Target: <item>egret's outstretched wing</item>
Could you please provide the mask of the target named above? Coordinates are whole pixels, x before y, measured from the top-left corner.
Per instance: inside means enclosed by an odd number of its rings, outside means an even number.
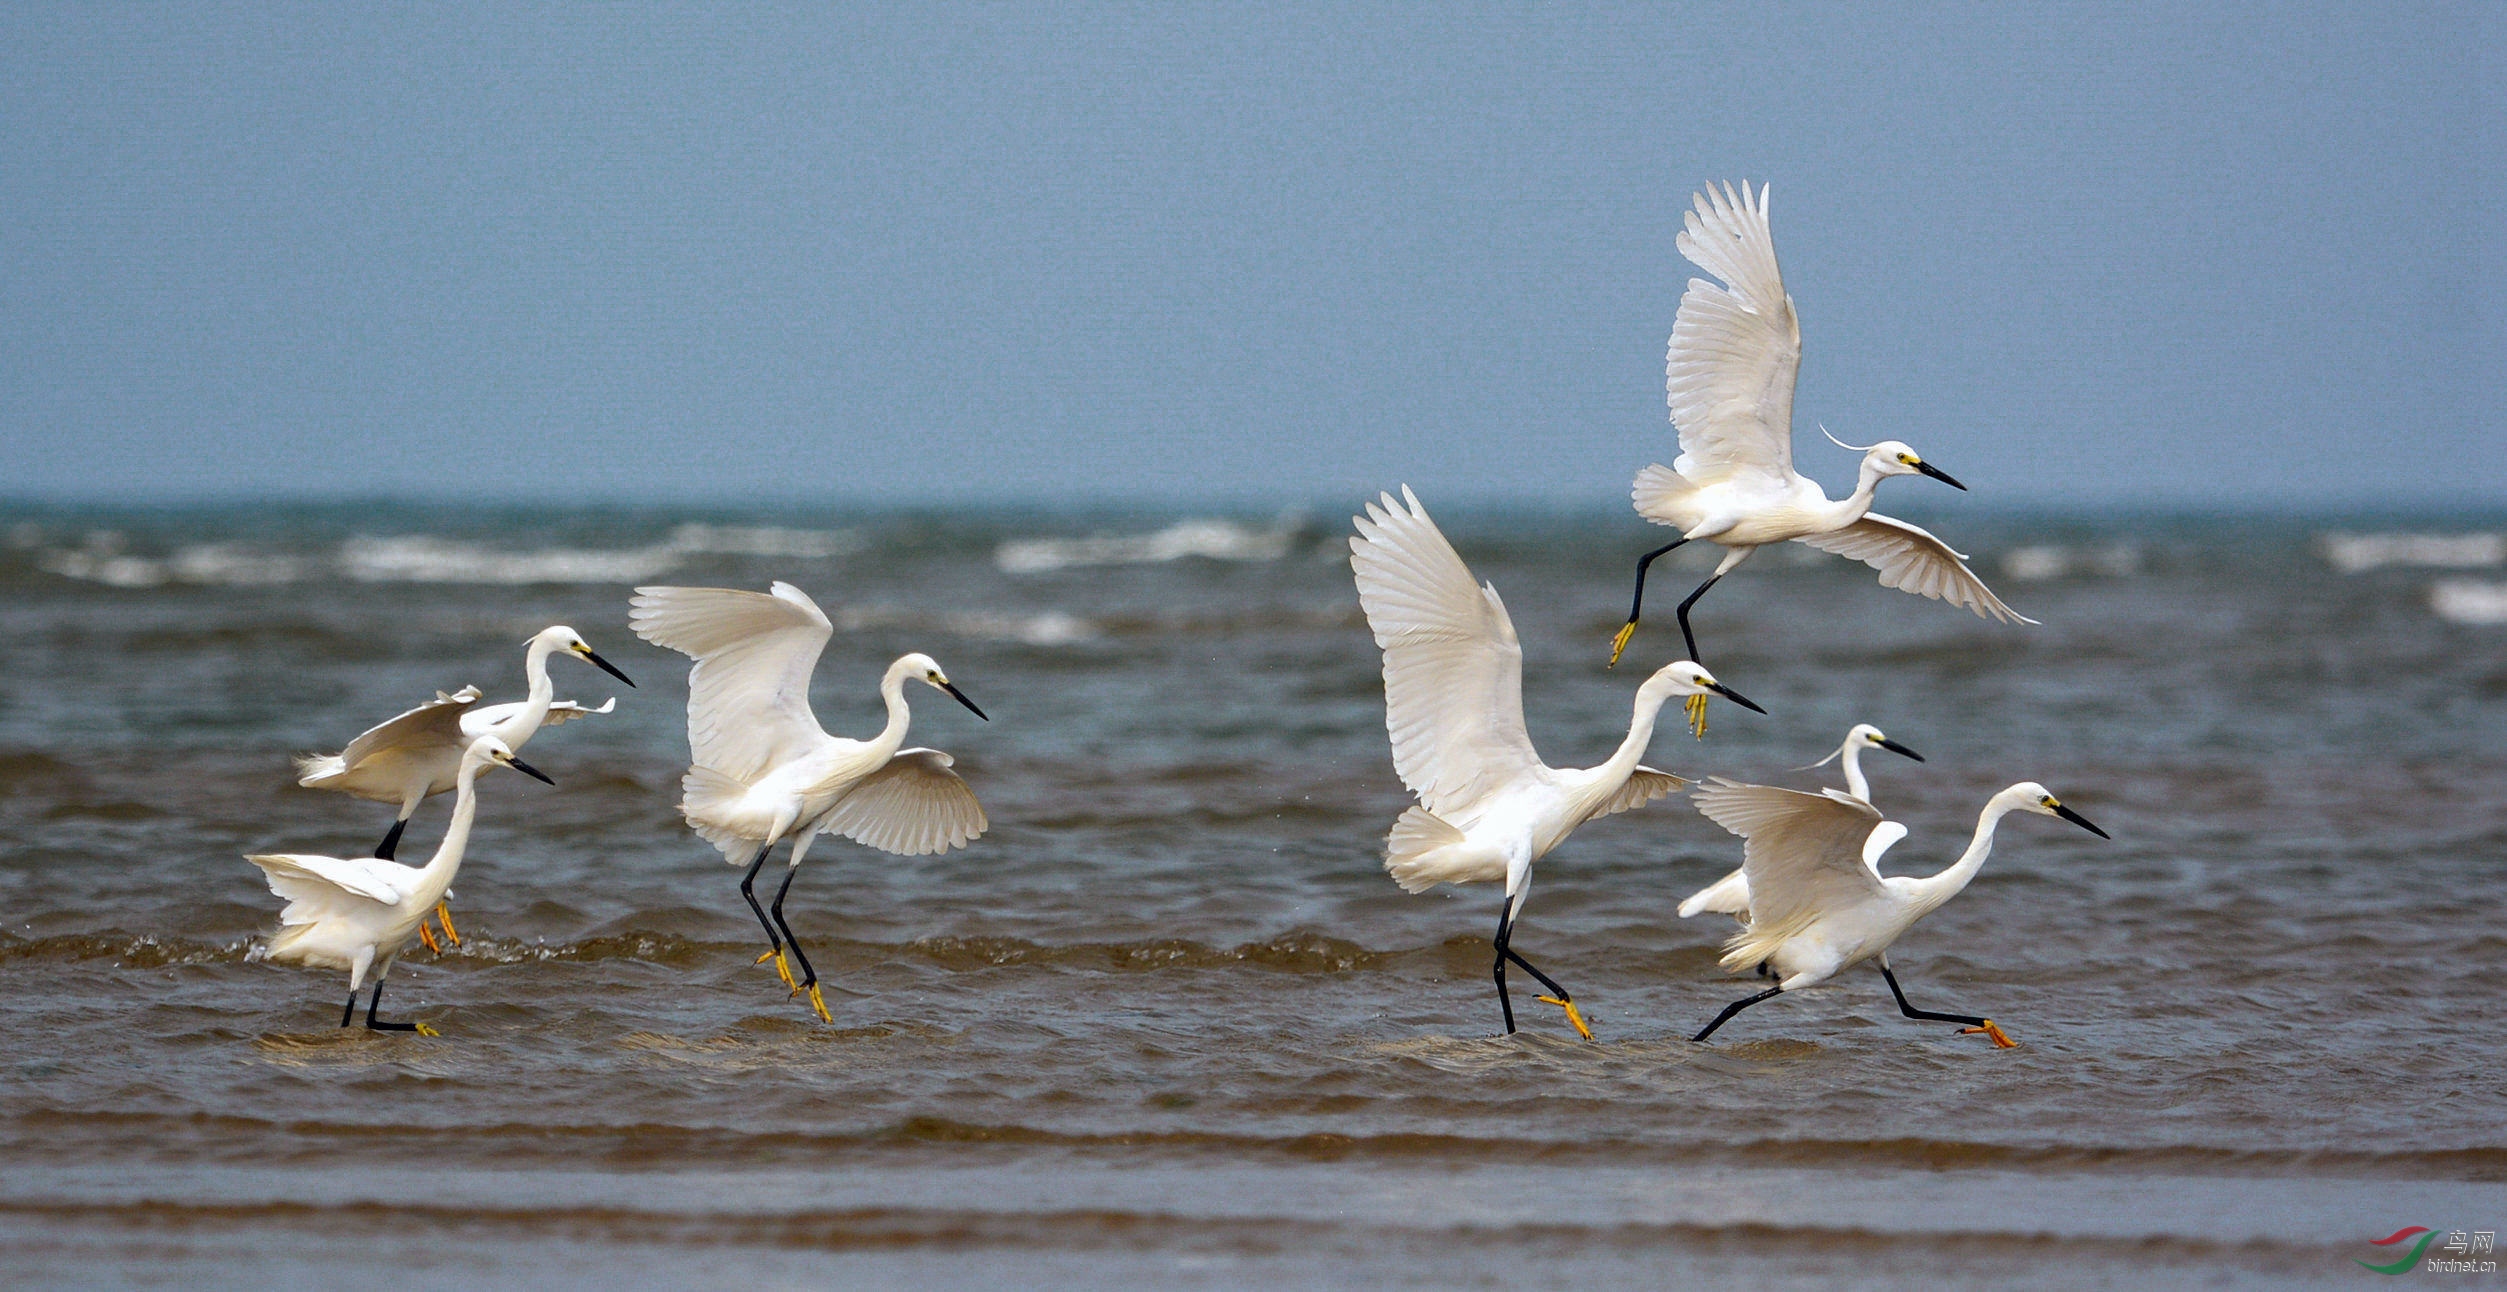
[[[288,924],[304,923],[329,912],[337,897],[347,895],[389,905],[400,902],[402,871],[414,877],[414,869],[372,858],[347,859],[291,854],[250,855],[246,859],[263,870],[273,893],[292,902],[281,918]]]
[[[1700,812],[1745,840],[1743,871],[1749,896],[1750,926],[1727,944],[1726,968],[1743,967],[1765,959],[1777,946],[1827,912],[1851,908],[1879,897],[1885,891],[1880,879],[1863,860],[1865,842],[1883,819],[1872,805],[1833,789],[1814,794],[1714,777],[1695,797]]]
[[[435,698],[367,730],[349,743],[338,757],[342,769],[353,769],[379,752],[387,750],[406,755],[433,749],[450,750],[456,759],[468,743],[462,728],[462,719],[482,695],[477,686],[466,686],[450,694],[439,692]]]
[[[1698,194],[1676,244],[1684,256],[1724,281],[1722,287],[1698,278],[1688,282],[1668,345],[1666,365],[1667,401],[1683,452],[1673,465],[1680,474],[1701,485],[1749,474],[1776,488],[1791,479],[1791,410],[1801,349],[1794,307],[1781,282],[1768,222],[1765,185],[1753,199],[1746,182],[1736,196],[1730,185]]]
[[[1863,562],[1879,571],[1882,586],[1902,589],[1970,609],[1980,617],[2011,623],[2036,624],[2005,605],[1965,564],[1967,558],[1919,526],[1869,512],[1862,519],[1841,530],[1804,537],[1796,541]]]
[[[1636,809],[1660,797],[1686,788],[1691,783],[1682,778],[1640,764],[1620,790],[1595,813],[1596,818]]]
[[[789,583],[776,582],[770,594],[718,588],[642,587],[631,600],[630,627],[648,642],[689,655],[697,661],[691,671],[688,727],[693,762],[743,781],[753,781],[786,749],[797,755],[825,737],[807,700],[811,674],[833,630],[829,619],[807,595]]]
[[[1405,485],[1400,503],[1386,493],[1357,519],[1351,559],[1361,603],[1384,657],[1388,730],[1396,772],[1432,813],[1456,813],[1497,785],[1543,769],[1526,732],[1521,699],[1521,648],[1509,616],[1493,587],[1480,585]]]
[[[952,757],[933,748],[901,749],[888,763],[856,784],[823,819],[822,828],[886,852],[910,856],[940,853],[967,843],[987,829],[988,821],[972,790],[954,770]]]
[[[1733,915],[1747,922],[1749,910],[1749,893],[1744,870],[1735,869],[1717,881],[1681,902],[1676,910],[1681,919],[1709,912]]]
[[[549,706],[541,723],[542,727],[553,727],[581,717],[606,714],[615,710],[615,696],[598,708],[591,708],[574,701],[555,701]],[[484,734],[527,706],[527,702],[511,702],[472,710],[464,728],[473,735]],[[508,739],[509,747],[519,747],[520,742]]]

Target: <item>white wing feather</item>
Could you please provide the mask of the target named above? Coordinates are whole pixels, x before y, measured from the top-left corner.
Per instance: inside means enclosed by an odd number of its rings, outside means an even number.
[[[821,828],[889,853],[912,856],[945,852],[970,842],[988,827],[986,816],[971,789],[953,769],[952,757],[933,748],[901,749],[888,763],[856,784],[822,820]]]
[[[808,702],[811,673],[833,630],[829,619],[807,595],[789,583],[776,582],[768,594],[721,588],[643,587],[631,601],[630,626],[646,641],[694,657],[689,684],[688,729],[693,762],[745,782],[755,780],[787,751],[795,757],[827,739]]]
[[[1863,860],[1864,844],[1883,819],[1872,805],[1833,789],[1814,794],[1714,778],[1695,796],[1700,812],[1745,840],[1743,872],[1749,896],[1750,926],[1727,944],[1725,968],[1745,967],[1764,959],[1787,939],[1830,911],[1850,908],[1880,897],[1885,890],[1879,877]]]
[[[574,701],[554,701],[549,707],[540,725],[544,727],[553,727],[578,718],[611,713],[616,705],[614,696],[598,708],[591,708]],[[472,735],[483,734],[526,707],[527,702],[517,701],[472,710],[463,729]],[[509,747],[518,749],[522,741],[508,740]]]
[[[1965,564],[1967,558],[1919,526],[1869,512],[1863,518],[1841,530],[1803,537],[1797,541],[1862,562],[1878,570],[1882,586],[1901,589],[1969,609],[1982,618],[2026,624],[2037,623],[2006,606]]]
[[[250,855],[246,859],[262,869],[273,893],[292,903],[281,915],[283,924],[303,924],[335,911],[344,896],[395,906],[404,895],[400,885],[415,877],[416,869],[375,858],[347,859],[291,854]]]
[[[301,759],[299,765],[304,774],[299,784],[310,786],[353,770],[376,754],[387,750],[405,757],[432,750],[449,750],[456,762],[466,745],[461,721],[482,694],[477,686],[466,686],[450,694],[439,692],[436,698],[404,712],[359,734],[338,756]]]
[[[1640,764],[1618,792],[1595,813],[1596,817],[1615,814],[1640,808],[1658,798],[1686,788],[1690,781]]]
[[[1791,484],[1791,411],[1801,347],[1795,309],[1781,282],[1768,222],[1765,185],[1753,199],[1746,182],[1737,195],[1728,186],[1699,193],[1676,244],[1683,254],[1726,285],[1691,279],[1682,300],[1666,354],[1667,403],[1683,449],[1674,469],[1695,483],[1706,484],[1746,475],[1759,477],[1771,489]]]
[[[1361,603],[1384,657],[1387,727],[1397,774],[1432,813],[1457,814],[1497,785],[1544,772],[1527,734],[1521,702],[1521,648],[1510,618],[1493,587],[1480,585],[1406,486],[1400,503],[1386,493],[1357,519],[1351,559]]]

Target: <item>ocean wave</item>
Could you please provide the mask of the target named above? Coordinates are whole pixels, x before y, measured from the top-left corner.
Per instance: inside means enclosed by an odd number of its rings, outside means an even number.
[[[2391,566],[2435,568],[2483,568],[2507,564],[2507,532],[2474,532],[2457,534],[2328,532],[2317,535],[2317,551],[2334,569],[2347,575]]]
[[[162,557],[130,553],[125,536],[110,530],[90,531],[76,547],[43,547],[41,529],[21,524],[11,530],[10,545],[35,548],[37,568],[63,577],[115,587],[202,586],[272,586],[333,579],[359,583],[474,584],[493,585],[634,583],[663,575],[697,556],[722,555],[784,559],[828,559],[858,551],[866,541],[853,531],[682,524],[661,542],[628,548],[508,548],[432,535],[352,536],[327,555],[274,554],[227,541],[185,545]]]
[[[2050,544],[2038,544],[2012,548],[2000,557],[1999,566],[2005,576],[2016,581],[2032,582],[2084,576],[2125,577],[2138,573],[2141,567],[2141,554],[2138,548],[2123,544],[2089,547],[2068,547]]]
[[[2490,625],[2507,624],[2507,584],[2459,580],[2439,580],[2429,588],[2429,606],[2437,616],[2450,622],[2471,625]]]
[[[1082,567],[1170,562],[1189,557],[1221,561],[1274,562],[1287,555],[1303,524],[1293,513],[1283,517],[1268,529],[1254,529],[1222,519],[1187,519],[1147,535],[1021,539],[1002,542],[995,551],[995,567],[1010,574],[1035,574]]]

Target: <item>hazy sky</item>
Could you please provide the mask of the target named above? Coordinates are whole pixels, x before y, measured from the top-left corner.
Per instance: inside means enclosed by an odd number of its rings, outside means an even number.
[[[1804,464],[1839,491],[1852,461],[1815,437],[1906,438],[1990,500],[2507,502],[2507,207],[2501,174],[2507,4],[1500,7],[550,7],[18,4],[0,11],[0,497],[456,495],[645,499],[1340,501],[1406,479],[1431,498],[1623,500],[1633,469],[1676,452],[1663,410],[1662,350],[1689,267],[1672,245],[1689,194],[1709,179],[1772,180],[1776,242],[1806,336],[1798,414]]]

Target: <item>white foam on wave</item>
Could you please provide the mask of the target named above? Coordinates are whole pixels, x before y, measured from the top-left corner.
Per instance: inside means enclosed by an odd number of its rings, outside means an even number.
[[[2049,544],[2040,544],[2013,548],[2001,556],[1999,563],[2002,574],[2016,581],[2029,582],[2081,576],[2127,577],[2140,572],[2141,555],[2138,549],[2127,544],[2075,548]]]
[[[430,535],[352,536],[327,556],[279,555],[224,542],[187,545],[160,559],[126,553],[123,536],[113,531],[91,531],[77,548],[40,548],[37,567],[60,576],[118,587],[148,587],[175,584],[210,586],[266,586],[335,578],[364,583],[422,583],[516,585],[546,583],[634,583],[665,574],[697,555],[730,555],[787,559],[825,559],[859,550],[864,541],[854,532],[691,524],[679,526],[661,543],[629,548],[545,548],[518,550]],[[40,545],[41,533],[23,525],[10,533],[12,544]]]
[[[2507,532],[2475,532],[2454,534],[2326,532],[2317,536],[2317,550],[2330,565],[2347,575],[2390,566],[2434,568],[2484,568],[2507,564]]]
[[[2428,596],[2431,610],[2440,618],[2454,623],[2472,625],[2507,625],[2507,585],[2473,580],[2439,580],[2430,587]]]
[[[1061,611],[1022,614],[998,612],[967,612],[936,615],[910,612],[885,606],[846,606],[830,611],[831,622],[841,631],[852,632],[875,628],[928,629],[968,638],[1013,642],[1034,646],[1054,646],[1095,639],[1101,630],[1089,620]]]
[[[996,567],[1007,574],[1035,574],[1081,567],[1169,562],[1190,557],[1224,561],[1255,562],[1279,560],[1287,554],[1300,526],[1295,516],[1285,516],[1268,529],[1257,529],[1220,519],[1187,519],[1147,535],[1006,540],[995,552]]]

